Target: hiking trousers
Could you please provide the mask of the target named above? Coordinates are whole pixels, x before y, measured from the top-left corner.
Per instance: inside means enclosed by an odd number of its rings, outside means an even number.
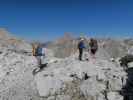
[[[98,49],[91,49],[90,52],[91,50],[91,54],[95,55],[97,50]]]
[[[83,50],[83,48],[79,48],[79,60],[82,60]]]
[[[45,57],[46,56],[36,56],[36,58],[39,66],[40,65],[41,65]]]

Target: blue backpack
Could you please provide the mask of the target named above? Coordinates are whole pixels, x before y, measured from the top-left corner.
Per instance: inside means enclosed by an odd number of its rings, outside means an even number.
[[[84,42],[79,42],[78,47],[79,48],[81,49],[85,48]]]
[[[38,47],[36,51],[36,55],[38,56],[42,56],[42,48],[40,47]]]

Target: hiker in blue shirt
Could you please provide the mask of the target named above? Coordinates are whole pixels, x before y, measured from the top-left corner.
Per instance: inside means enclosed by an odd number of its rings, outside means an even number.
[[[83,50],[85,47],[84,43],[84,39],[82,38],[81,38],[78,44],[79,54],[79,60],[82,61]]]

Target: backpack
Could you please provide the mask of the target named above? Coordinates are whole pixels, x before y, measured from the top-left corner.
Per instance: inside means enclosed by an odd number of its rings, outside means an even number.
[[[78,47],[78,48],[82,49],[86,47],[85,46],[83,42],[79,42]]]
[[[90,42],[90,48],[96,50],[98,49],[98,45],[97,40],[94,40]]]
[[[39,46],[36,50],[36,56],[42,56],[43,55],[42,52],[42,48],[40,47]]]

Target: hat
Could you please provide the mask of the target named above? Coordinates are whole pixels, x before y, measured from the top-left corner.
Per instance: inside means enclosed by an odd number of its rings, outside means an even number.
[[[79,39],[82,41],[85,39],[83,38]]]

